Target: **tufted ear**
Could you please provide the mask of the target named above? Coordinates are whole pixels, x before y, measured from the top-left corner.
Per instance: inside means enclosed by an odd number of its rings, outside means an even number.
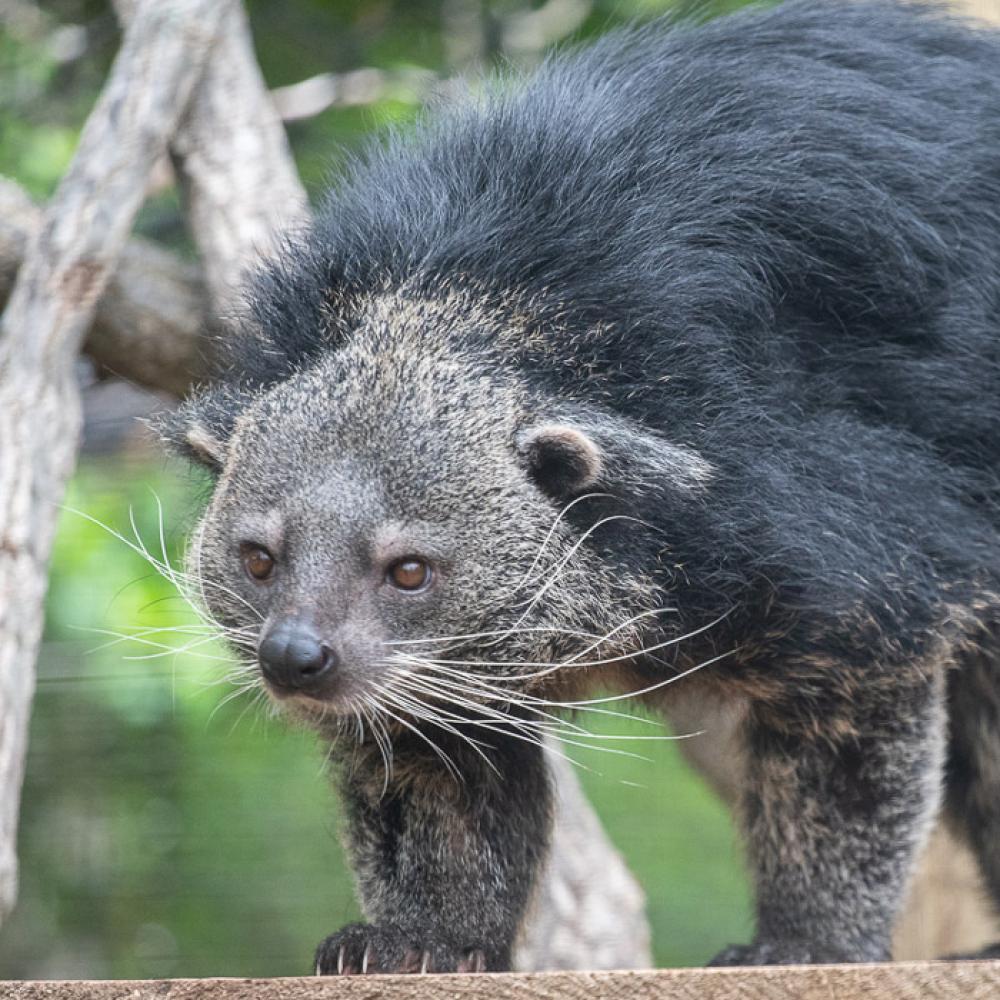
[[[596,482],[602,471],[602,456],[599,447],[581,428],[565,423],[545,423],[521,432],[517,439],[518,450],[531,477],[544,492],[558,498],[565,498],[584,490]]]
[[[541,423],[519,432],[516,439],[518,452],[532,478],[544,492],[561,500],[598,485],[636,489],[665,489],[696,492],[706,486],[712,475],[712,466],[694,450],[671,442],[634,421],[614,414],[602,412],[574,414],[570,418]]]
[[[216,473],[221,471],[225,463],[229,444],[237,418],[251,401],[252,393],[243,387],[222,384],[197,391],[174,410],[154,417],[150,422],[153,428],[172,451],[196,462]]]

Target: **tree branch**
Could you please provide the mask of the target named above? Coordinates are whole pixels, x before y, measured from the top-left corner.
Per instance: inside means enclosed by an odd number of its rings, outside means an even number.
[[[296,171],[285,133],[256,61],[249,26],[241,5],[235,4],[225,12],[219,44],[169,149],[186,199],[186,216],[204,265],[207,289],[216,315],[229,315],[239,308],[239,288],[246,263],[272,251],[279,232],[306,220],[308,211],[307,198]],[[119,16],[128,24],[134,3],[129,0],[115,0]]]
[[[209,0],[144,0],[125,38],[104,89],[83,130],[78,150],[24,255],[24,260],[0,323],[0,696],[0,917],[9,912],[17,893],[16,832],[36,655],[42,627],[46,572],[58,507],[75,463],[80,423],[80,403],[73,375],[74,359],[142,201],[152,164],[172,133],[229,3]]]
[[[182,395],[205,375],[211,348],[204,335],[207,302],[200,270],[152,241],[132,237],[123,248],[117,267],[99,301],[82,349],[103,369],[128,381],[177,396]],[[0,176],[0,305],[8,297],[26,249],[41,227],[43,211],[18,184]]]

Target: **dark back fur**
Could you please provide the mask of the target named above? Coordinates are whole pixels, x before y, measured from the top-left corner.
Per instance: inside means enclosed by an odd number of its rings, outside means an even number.
[[[772,11],[746,12],[697,29],[656,25],[608,37],[586,51],[555,56],[525,85],[505,81],[480,98],[429,119],[414,136],[392,137],[370,149],[326,200],[313,230],[259,277],[251,293],[259,329],[235,342],[231,377],[254,384],[271,384],[334,350],[352,335],[352,297],[385,286],[429,293],[464,285],[497,302],[523,305],[554,350],[506,343],[508,359],[547,390],[604,404],[706,454],[721,471],[710,524],[694,518],[697,550],[751,551],[764,575],[797,573],[848,588],[862,550],[879,552],[879,524],[854,545],[849,537],[824,547],[812,527],[825,521],[823,485],[799,505],[787,489],[801,470],[785,469],[778,453],[794,440],[806,467],[811,448],[821,451],[827,482],[858,482],[859,533],[869,501],[888,496],[902,523],[929,524],[928,536],[947,521],[959,562],[983,544],[981,517],[996,525],[996,469],[1000,456],[1000,95],[1000,40],[949,22],[938,12],[890,3],[843,3],[792,2]],[[765,553],[761,533],[783,536],[782,568]],[[869,477],[858,473],[874,448],[883,458]],[[982,502],[976,515],[955,506],[956,496]],[[851,514],[841,497],[831,501],[830,518]],[[914,559],[927,558],[926,539],[913,538]],[[829,454],[831,433],[844,447]]]

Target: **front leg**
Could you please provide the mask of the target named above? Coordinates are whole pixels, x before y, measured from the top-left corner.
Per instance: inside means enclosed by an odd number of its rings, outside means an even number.
[[[753,944],[728,948],[712,961],[717,965],[791,964],[889,961],[891,934],[916,859],[938,806],[944,750],[945,721],[940,663],[927,662],[855,673],[850,664],[822,657],[813,660],[822,670],[792,670],[783,678],[787,695],[756,704],[749,717],[747,737],[747,776],[743,799],[743,821],[756,888],[757,930]]]
[[[343,762],[343,796],[348,819],[347,843],[355,870],[367,923],[349,926],[320,943],[316,957],[316,974],[391,972],[501,971],[510,968],[512,948],[550,835],[550,793],[544,754],[539,747],[491,732],[482,755],[465,743],[433,729],[426,734],[451,761],[447,764],[414,732],[395,733],[391,768],[387,777],[381,753],[368,744]]]

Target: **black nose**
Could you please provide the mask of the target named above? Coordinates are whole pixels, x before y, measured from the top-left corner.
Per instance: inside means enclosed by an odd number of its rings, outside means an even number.
[[[282,619],[273,625],[259,644],[258,657],[263,674],[271,683],[279,687],[300,690],[318,687],[335,664],[336,657],[329,645],[324,642],[310,621],[300,619]]]

